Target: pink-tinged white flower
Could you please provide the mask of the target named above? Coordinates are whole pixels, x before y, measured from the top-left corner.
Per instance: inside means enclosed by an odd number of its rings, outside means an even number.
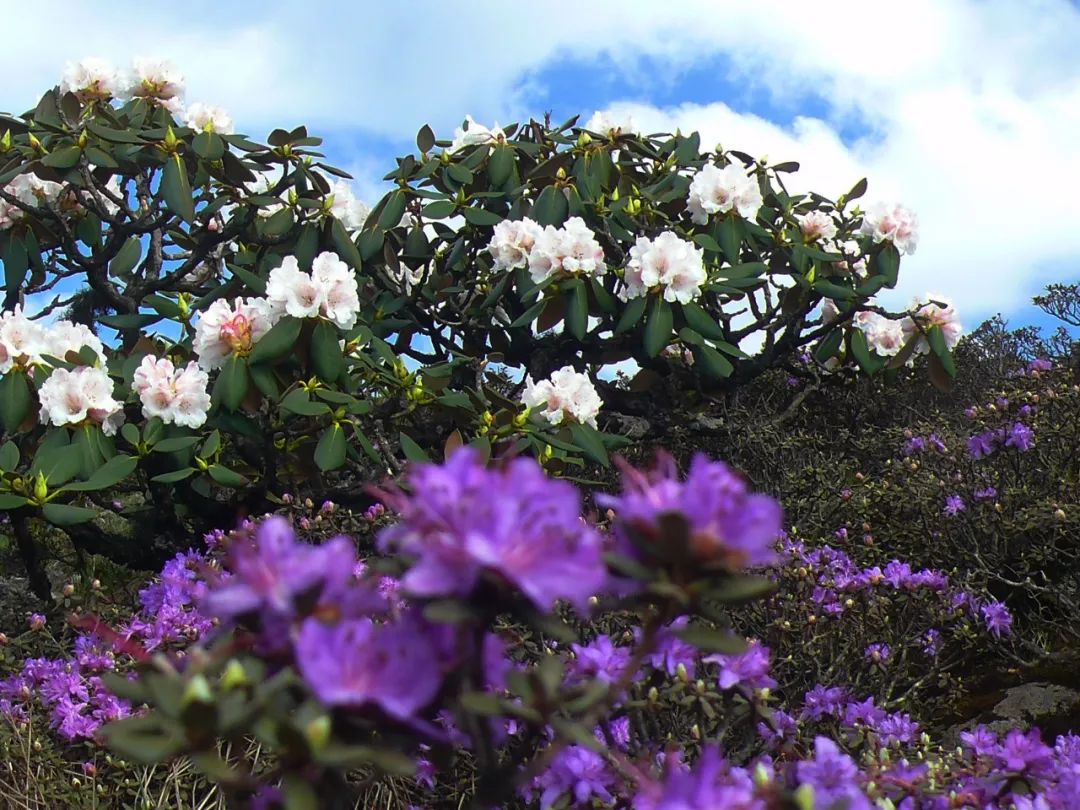
[[[56,182],[42,179],[31,173],[23,173],[12,179],[3,189],[6,194],[14,198],[24,206],[33,208],[59,205],[63,185]],[[15,203],[0,198],[0,230],[7,229],[25,216],[24,208]]]
[[[914,319],[908,318],[903,321],[903,331],[906,339],[921,334],[916,322],[925,330],[935,326],[940,327],[947,348],[951,350],[957,343],[963,331],[957,311],[949,298],[932,293],[922,298],[914,299],[909,308],[914,314]],[[928,353],[929,346],[925,338],[920,338],[914,350],[918,353]]]
[[[691,181],[687,206],[693,221],[698,224],[706,224],[712,215],[725,213],[734,210],[744,219],[753,220],[764,201],[756,177],[752,176],[741,163],[734,161],[722,169],[714,164],[708,164],[696,173]]]
[[[544,230],[539,224],[527,217],[520,220],[504,220],[495,226],[492,237],[487,247],[487,251],[492,256],[494,264],[493,269],[497,271],[505,271],[527,267],[529,260],[529,256],[538,238],[543,234]]]
[[[599,276],[605,272],[604,253],[594,235],[581,218],[573,217],[560,228],[548,226],[536,236],[528,261],[531,276],[535,284],[557,275],[590,275]]]
[[[340,221],[347,231],[353,232],[360,231],[371,212],[370,207],[354,195],[350,185],[342,180],[338,180],[334,184],[331,191],[332,197],[331,214]]]
[[[86,58],[77,62],[67,62],[60,84],[61,94],[73,93],[84,103],[100,100],[107,100],[122,94],[123,84],[119,73],[111,63],[99,58]]]
[[[132,98],[142,98],[156,102],[175,113],[179,112],[185,88],[184,76],[177,67],[168,61],[153,59],[139,58],[134,60],[127,92]]]
[[[596,417],[603,403],[588,375],[576,372],[572,366],[565,366],[552,374],[549,379],[534,383],[531,377],[526,377],[526,385],[521,401],[530,409],[539,412],[551,425],[559,425],[565,422],[574,422],[596,426]]]
[[[612,138],[625,135],[635,135],[640,134],[640,130],[633,117],[629,114],[622,118],[617,118],[609,112],[603,111],[596,111],[583,126],[586,130],[606,135]]]
[[[232,135],[235,131],[234,122],[230,115],[223,107],[210,105],[200,102],[196,102],[187,107],[185,118],[185,125],[197,131],[203,131],[214,132],[220,135]]]
[[[18,362],[23,365],[38,362],[46,344],[46,334],[40,325],[25,316],[21,307],[17,305],[14,310],[0,315],[0,373],[7,373]]]
[[[358,295],[358,282],[354,271],[333,252],[323,252],[314,259],[312,266],[312,278],[322,291],[322,301],[321,314],[345,331],[355,326],[360,306]]]
[[[854,325],[864,333],[869,348],[880,356],[896,356],[906,343],[906,335],[900,321],[888,318],[871,311],[863,311],[856,314],[853,320]]]
[[[465,126],[455,129],[453,141],[448,151],[453,153],[469,146],[498,142],[506,142],[505,134],[496,122],[490,129],[476,122],[470,115],[466,115]]]
[[[827,242],[835,238],[838,230],[836,223],[830,215],[823,211],[815,210],[796,217],[804,239],[808,242]]]
[[[39,390],[42,422],[58,426],[73,425],[89,422],[99,424],[107,435],[113,435],[122,420],[122,404],[113,398],[114,383],[103,369],[83,366],[70,370],[59,368],[54,370]]]
[[[832,263],[834,267],[845,272],[853,272],[858,275],[865,275],[867,268],[866,258],[862,254],[861,248],[858,242],[854,240],[848,240],[840,244],[833,242],[823,245],[823,249],[849,257],[844,260]]]
[[[280,266],[271,271],[266,288],[266,296],[271,307],[278,313],[285,313],[296,318],[325,317],[343,329],[350,329],[355,325],[359,309],[358,283],[354,272],[332,252],[323,252],[314,259],[311,274],[300,270],[296,258],[291,256],[285,258]]]
[[[159,359],[149,355],[144,358],[134,373],[133,388],[140,397],[143,413],[147,418],[158,417],[165,423],[197,428],[204,424],[210,404],[210,396],[207,390],[209,381],[207,373],[191,361],[183,369],[177,370],[168,358]]]
[[[917,246],[918,238],[918,218],[914,212],[900,205],[890,205],[883,203],[876,203],[865,213],[860,231],[862,235],[872,237],[874,242],[891,241],[901,254],[914,254]]]
[[[201,315],[197,324],[193,347],[201,367],[208,370],[220,367],[232,356],[245,356],[250,353],[257,342],[276,323],[280,316],[264,298],[246,298],[231,302],[221,299],[215,301]]]
[[[687,303],[699,297],[706,277],[702,250],[692,243],[679,237],[669,230],[652,240],[640,236],[630,251],[630,258],[624,274],[625,287],[618,295],[624,301],[645,295],[657,287],[663,287],[663,295],[666,300]]]
[[[67,358],[68,353],[78,354],[83,348],[90,347],[99,360],[104,360],[104,346],[98,337],[85,325],[62,320],[44,329],[43,354],[47,354],[62,360]]]

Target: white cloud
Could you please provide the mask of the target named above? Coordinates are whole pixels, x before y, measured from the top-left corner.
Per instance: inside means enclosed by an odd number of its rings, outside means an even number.
[[[627,0],[615,6],[564,0],[525,5],[490,1],[456,6],[423,1],[404,4],[323,3],[307,11],[286,2],[191,3],[178,8],[123,0],[105,5],[59,0],[46,15],[33,5],[15,5],[4,20],[11,35],[0,58],[6,89],[0,107],[20,112],[60,76],[64,61],[95,53],[125,64],[135,55],[158,55],[177,61],[189,78],[189,99],[225,105],[243,130],[259,137],[271,126],[308,123],[314,132],[334,127],[405,140],[426,120],[447,138],[467,111],[482,121],[507,121],[543,111],[543,69],[569,60],[603,65],[631,77],[655,69],[672,76],[717,55],[725,56],[749,97],[764,93],[797,110],[808,96],[825,105],[822,119],[798,118],[787,129],[730,108],[719,98],[659,109],[639,105],[634,113],[646,128],[702,129],[706,142],[802,162],[806,185],[837,195],[862,175],[870,177],[872,197],[895,198],[918,209],[924,228],[918,254],[904,262],[904,295],[930,288],[951,294],[968,313],[1020,307],[1046,267],[1080,259],[1075,197],[1080,185],[1080,49],[1080,9],[1066,0],[912,0],[901,5],[850,0],[726,2],[695,0],[677,4]],[[836,132],[854,120],[871,128],[871,136],[845,144]],[[55,19],[79,35],[65,50],[55,46]],[[359,164],[365,178],[380,175]]]

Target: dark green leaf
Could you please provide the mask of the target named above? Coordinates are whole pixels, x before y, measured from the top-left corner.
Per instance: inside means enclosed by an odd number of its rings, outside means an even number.
[[[237,472],[219,464],[210,464],[207,471],[210,477],[217,483],[222,486],[230,488],[237,488],[247,485],[249,481],[246,477]]]
[[[583,340],[587,329],[588,313],[588,300],[587,289],[584,282],[580,279],[574,279],[570,284],[567,293],[568,297],[564,319],[568,330],[571,335],[579,340]]]
[[[546,186],[535,201],[530,217],[543,226],[551,225],[558,226],[562,225],[568,215],[568,203],[562,192],[553,185]]]
[[[20,460],[20,453],[16,443],[9,441],[3,444],[0,448],[0,471],[7,472],[11,472],[15,470]]]
[[[43,517],[51,523],[57,526],[68,526],[87,522],[94,519],[99,513],[95,510],[71,505],[52,503],[47,503],[42,508]]]
[[[386,231],[398,226],[405,212],[406,208],[407,199],[404,192],[400,190],[396,190],[389,194],[378,220],[379,227]]]
[[[28,415],[32,400],[31,390],[25,373],[18,371],[10,371],[0,378],[0,419],[6,432],[14,434]]]
[[[500,144],[493,149],[488,161],[488,174],[490,182],[493,187],[501,187],[510,177],[513,170],[515,157],[513,148],[505,144]]]
[[[734,372],[734,366],[729,360],[712,347],[706,344],[691,346],[695,361],[695,365],[701,369],[705,375],[714,379],[721,379],[729,377]]]
[[[343,261],[355,270],[360,270],[362,263],[362,251],[358,249],[356,244],[349,235],[341,221],[335,218],[331,223],[331,236],[336,251]],[[365,237],[361,236],[361,241]]]
[[[42,164],[49,167],[60,169],[68,169],[73,167],[77,164],[82,152],[79,146],[71,145],[70,146],[62,147],[46,155],[42,160]]]
[[[410,437],[403,432],[399,434],[399,441],[406,459],[416,462],[431,462],[430,456]]]
[[[86,481],[66,486],[65,489],[71,491],[92,491],[104,489],[115,485],[133,473],[137,465],[137,459],[131,456],[117,455],[110,459],[97,469],[93,473]]]
[[[302,320],[289,316],[285,316],[264,335],[260,339],[250,354],[250,363],[255,364],[262,364],[271,362],[290,352],[295,347],[303,324]]]
[[[141,257],[142,249],[140,240],[136,237],[131,237],[124,244],[109,264],[109,273],[118,278],[124,279],[129,276]]]
[[[220,371],[215,388],[215,392],[222,405],[228,410],[234,411],[238,409],[247,394],[249,383],[248,369],[246,359],[235,355],[230,357]]]
[[[673,325],[673,315],[670,305],[660,296],[656,296],[650,307],[644,335],[644,348],[648,357],[656,357],[669,343],[671,338]]]
[[[152,450],[156,452],[171,453],[186,449],[193,446],[201,440],[201,436],[183,436],[179,437],[168,438],[154,444]]]
[[[638,297],[630,300],[625,306],[618,320],[613,333],[617,335],[631,330],[639,323],[644,313],[648,299],[645,297]]]
[[[191,188],[185,166],[179,155],[170,155],[166,161],[161,182],[161,192],[168,209],[187,222],[193,222],[195,218],[194,205]]]
[[[461,211],[466,221],[473,225],[486,227],[496,225],[503,220],[502,216],[482,208],[472,207],[466,207]]]
[[[334,423],[325,430],[319,440],[314,453],[314,459],[317,466],[324,471],[334,470],[342,466],[346,459],[347,445],[343,429],[339,424]]]
[[[686,323],[691,328],[706,338],[713,340],[722,340],[726,335],[717,320],[710,315],[697,304],[692,303],[681,304],[681,310]]]
[[[345,360],[339,342],[338,331],[334,325],[324,320],[319,320],[313,330],[310,349],[312,363],[316,373],[321,379],[327,382],[334,382],[340,377],[345,367]]]
[[[747,648],[747,640],[723,630],[702,625],[692,625],[675,632],[680,638],[704,652],[734,655],[744,652]]]
[[[739,263],[742,237],[741,220],[732,214],[725,217],[721,222],[718,228],[719,236],[719,243],[725,256],[730,264],[734,265]]]
[[[196,134],[192,141],[192,147],[195,153],[201,158],[212,161],[216,161],[221,159],[225,150],[225,143],[221,136],[216,133],[203,131]]]
[[[186,468],[154,476],[149,480],[159,483],[175,483],[186,479],[195,474],[197,470],[193,468]]]
[[[850,348],[852,356],[863,371],[869,375],[875,374],[882,365],[870,352],[865,334],[859,329],[852,329],[849,338]]]
[[[429,204],[422,209],[422,214],[425,218],[433,220],[444,219],[451,216],[455,213],[457,206],[453,201],[447,200],[439,200]]]
[[[576,444],[580,446],[590,460],[605,467],[610,466],[610,460],[601,436],[598,431],[590,426],[575,423],[570,425],[571,434]]]

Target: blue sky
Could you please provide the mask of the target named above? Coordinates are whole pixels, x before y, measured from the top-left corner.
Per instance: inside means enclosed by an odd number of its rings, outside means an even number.
[[[416,129],[428,122],[447,139],[467,112],[483,124],[515,122],[551,110],[557,120],[602,109],[630,112],[646,131],[701,130],[704,142],[803,164],[796,187],[837,196],[863,175],[871,181],[867,200],[896,200],[919,211],[922,237],[917,254],[905,260],[900,288],[887,303],[899,305],[928,290],[954,298],[969,327],[1000,311],[1017,324],[1039,320],[1029,298],[1047,282],[1080,279],[1080,50],[1080,7],[1065,0],[911,0],[901,5],[833,0],[804,4],[783,0],[684,0],[680,3],[548,1],[528,5],[500,2],[374,4],[329,0],[303,5],[273,1],[222,3],[194,0],[181,6],[114,0],[107,5],[59,0],[46,17],[28,3],[8,11],[7,29],[20,32],[0,54],[5,82],[0,109],[22,110],[58,78],[66,61],[95,54],[125,64],[134,56],[160,56],[174,61],[188,76],[188,99],[227,106],[243,131],[262,136],[273,126],[304,124],[325,138],[329,158],[354,173],[358,192],[373,202],[394,156],[410,149]],[[56,37],[57,20],[79,36]]]

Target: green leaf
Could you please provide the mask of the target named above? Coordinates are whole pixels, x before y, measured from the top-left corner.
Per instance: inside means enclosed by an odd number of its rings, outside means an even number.
[[[774,593],[777,588],[777,583],[768,577],[752,575],[740,575],[724,580],[721,585],[709,592],[709,598],[726,605],[738,605],[760,600]]]
[[[730,264],[734,265],[739,262],[742,237],[741,221],[737,216],[729,215],[718,226],[719,243],[724,254]]]
[[[259,230],[262,235],[272,237],[278,237],[287,234],[292,228],[295,223],[295,217],[291,208],[282,208],[270,216],[259,220]]]
[[[330,412],[329,406],[322,402],[312,402],[306,390],[297,387],[283,398],[279,405],[280,409],[302,416],[319,416]]]
[[[503,220],[502,216],[482,208],[474,207],[465,207],[462,211],[463,216],[467,222],[473,225],[485,227],[496,225]]]
[[[137,264],[142,254],[142,248],[140,240],[135,236],[126,241],[109,264],[109,274],[122,279],[128,277]]]
[[[233,411],[237,410],[247,394],[249,383],[248,369],[246,359],[235,355],[228,359],[219,374],[214,391],[222,405],[228,410]],[[269,333],[264,338],[268,337]]]
[[[334,423],[325,430],[319,440],[314,453],[314,459],[317,466],[324,471],[334,470],[342,466],[346,459],[347,445],[343,429],[339,424]]]
[[[718,254],[721,253],[721,247],[713,237],[705,233],[694,234],[693,240],[697,245],[708,251],[713,252]]]
[[[149,480],[159,483],[175,483],[186,479],[195,474],[197,470],[193,468],[185,468],[173,471],[154,476]]]
[[[719,323],[701,307],[694,303],[681,304],[681,309],[684,319],[689,327],[703,336],[711,340],[721,340],[726,336]]]
[[[230,488],[238,488],[246,485],[250,482],[246,477],[220,464],[212,464],[208,467],[207,472],[212,479],[217,483],[222,486]]]
[[[193,222],[195,218],[194,203],[192,197],[192,191],[184,164],[180,156],[175,154],[169,156],[166,161],[161,182],[161,193],[169,210],[181,217],[186,222]]]
[[[454,215],[457,207],[453,201],[447,200],[439,200],[429,204],[422,209],[422,214],[424,218],[434,220],[444,219]]]
[[[186,449],[193,446],[201,440],[201,436],[183,436],[164,439],[154,444],[152,450],[154,452],[171,453]]]
[[[73,167],[77,164],[82,152],[81,148],[75,145],[71,145],[57,149],[45,156],[42,160],[42,164],[51,168],[64,169],[69,169]]]
[[[660,296],[656,296],[650,308],[644,334],[644,348],[648,357],[656,357],[669,343],[671,338],[673,325],[673,315],[670,305]]]
[[[435,134],[429,125],[425,124],[418,132],[416,138],[416,144],[420,153],[427,153],[434,147],[436,140]]]
[[[588,313],[588,302],[587,289],[583,280],[575,279],[570,283],[565,315],[566,326],[571,335],[579,340],[583,340],[587,329]]]
[[[256,344],[249,357],[251,364],[260,364],[272,362],[291,351],[295,346],[303,325],[303,320],[289,316],[285,316],[266,333]]]
[[[320,803],[314,787],[299,774],[289,774],[283,780],[281,786],[281,797],[284,810],[318,810]]]
[[[848,287],[836,284],[824,279],[817,279],[813,285],[815,290],[824,296],[835,301],[848,301],[857,297],[856,291]]]
[[[867,179],[863,178],[858,181],[847,194],[844,195],[844,202],[847,203],[859,198],[865,194],[868,186]]]
[[[430,456],[424,451],[422,447],[406,434],[402,432],[399,435],[399,441],[403,452],[407,460],[415,462],[431,462]]]
[[[563,193],[552,184],[543,189],[532,208],[531,217],[542,226],[552,225],[557,226],[563,225],[568,213],[568,203]]]
[[[644,313],[648,299],[645,297],[638,297],[630,300],[625,306],[617,322],[613,334],[618,335],[633,329],[640,321]]]
[[[700,368],[706,376],[716,379],[723,379],[729,377],[734,371],[734,366],[730,361],[714,348],[706,344],[692,346],[691,350],[694,356],[696,366]]]
[[[814,351],[814,356],[818,363],[823,363],[836,355],[842,343],[843,337],[843,332],[837,328],[826,336]]]
[[[0,493],[0,510],[10,510],[22,507],[28,504],[28,498],[10,493]]]
[[[336,252],[352,269],[359,271],[362,264],[361,252],[346,230],[341,221],[335,218],[331,223],[331,236]]]
[[[892,242],[886,242],[879,252],[871,256],[869,270],[872,275],[879,275],[886,279],[886,286],[891,288],[897,283],[900,259],[899,251]]]
[[[386,231],[398,226],[405,212],[406,208],[407,199],[404,192],[400,190],[395,190],[388,195],[386,202],[379,216],[378,223],[379,227]]]
[[[880,368],[882,364],[871,354],[865,334],[859,329],[852,329],[849,338],[849,343],[852,356],[863,371],[869,375],[875,374]]]
[[[201,158],[212,161],[220,160],[224,154],[225,150],[225,143],[221,136],[216,133],[203,131],[196,134],[192,141],[192,149]]]
[[[939,325],[933,325],[927,331],[927,340],[934,355],[940,360],[942,368],[950,378],[955,378],[956,373],[955,362],[947,346],[944,335]]]
[[[19,426],[26,418],[29,412],[32,400],[31,390],[25,372],[10,371],[0,378],[0,419],[6,432],[14,434]]]
[[[99,513],[95,510],[71,505],[52,503],[47,503],[42,508],[43,517],[51,523],[57,526],[68,526],[87,522],[94,519]]]
[[[0,471],[7,472],[11,472],[15,470],[20,460],[20,453],[16,443],[9,441],[3,444],[0,448]]]
[[[327,382],[334,382],[341,376],[345,368],[345,360],[339,342],[339,334],[335,326],[326,320],[319,320],[313,330],[310,348],[312,363],[316,373],[321,379]]]
[[[108,488],[115,485],[133,473],[137,466],[137,459],[131,456],[121,455],[116,455],[101,466],[85,481],[69,485],[64,488],[69,491],[94,491]]]
[[[88,480],[92,475],[105,460],[99,441],[101,431],[97,426],[84,425],[76,429],[71,445],[78,456],[80,465],[80,476]]]
[[[723,630],[702,625],[692,625],[675,632],[681,639],[705,652],[729,655],[739,654],[747,649],[747,640]]]
[[[594,462],[606,467],[610,467],[610,460],[601,436],[599,432],[590,426],[575,423],[570,425],[571,433],[575,443],[581,447],[587,457]]]
[[[511,176],[515,161],[514,150],[506,144],[499,144],[493,149],[488,162],[488,174],[490,182],[493,187],[501,187]]]

